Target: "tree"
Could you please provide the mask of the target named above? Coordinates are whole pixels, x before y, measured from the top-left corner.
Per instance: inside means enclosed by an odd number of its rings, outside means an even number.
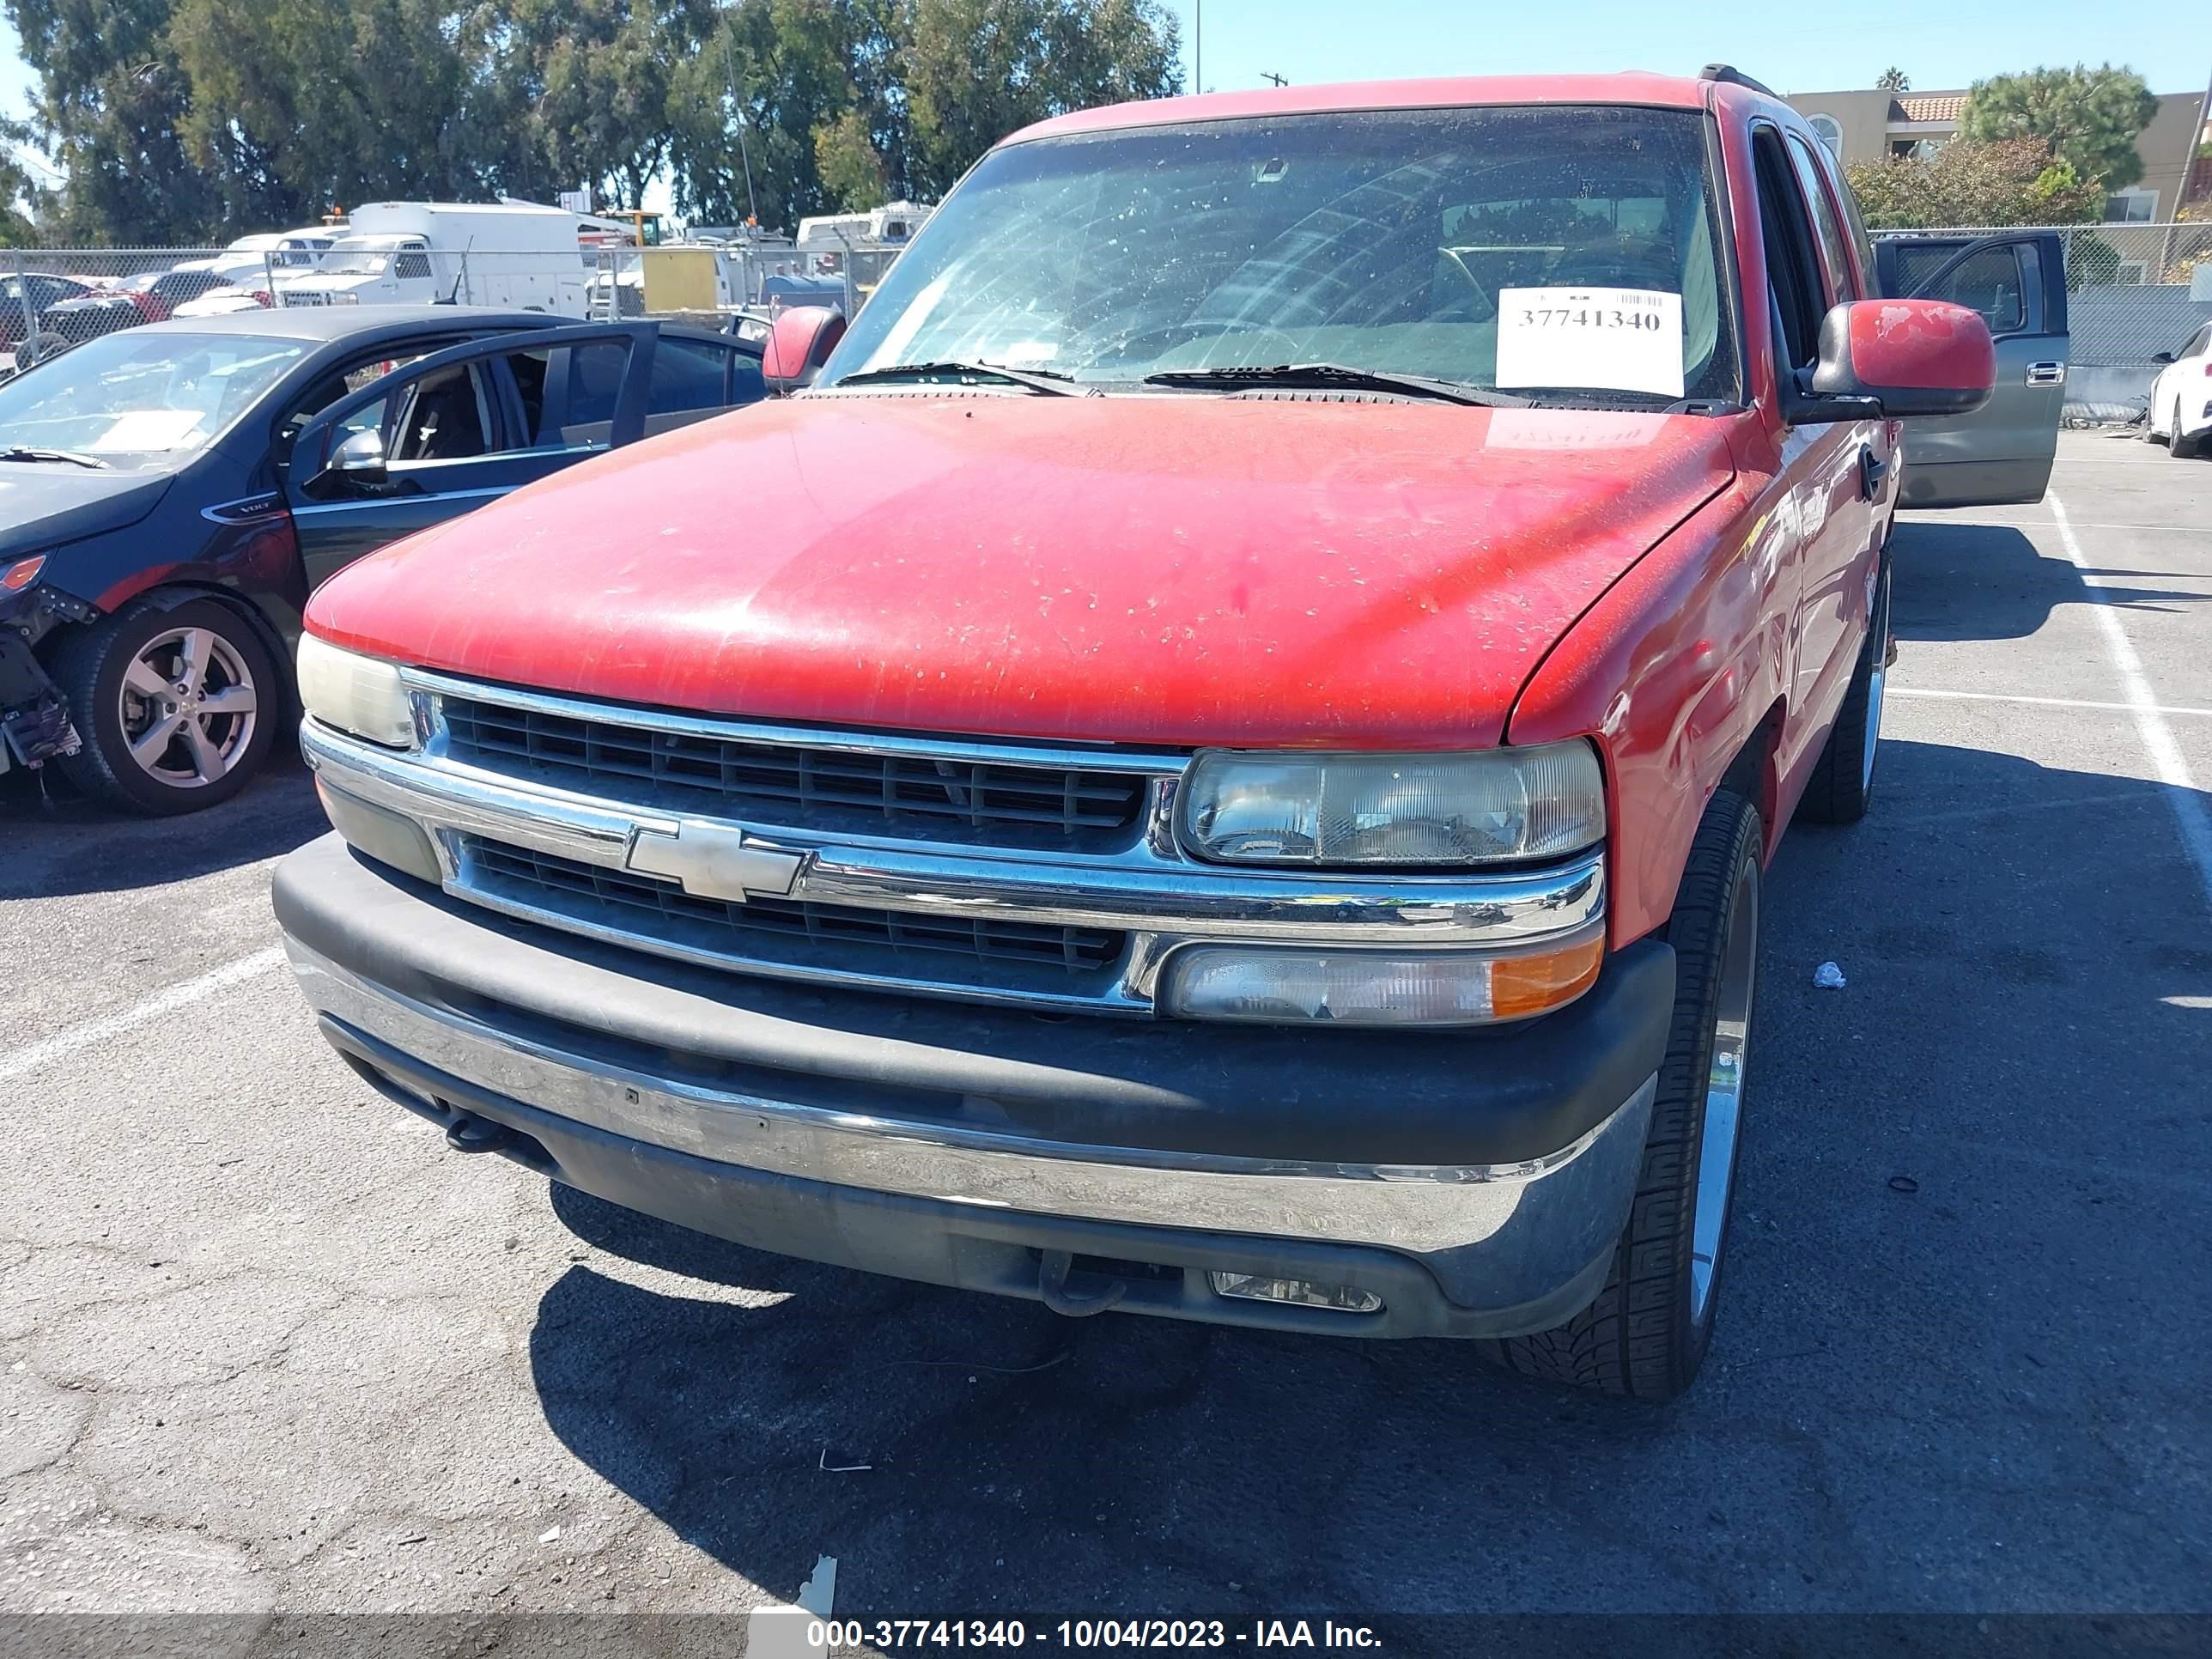
[[[678,212],[696,220],[788,224],[807,213],[943,191],[990,144],[1018,125],[1083,105],[1179,89],[1176,23],[1157,0],[0,0],[39,80],[32,134],[64,169],[64,186],[40,204],[40,229],[76,242],[192,244],[312,219],[332,207],[386,198],[537,198],[580,183],[633,206],[659,179],[671,183]]]
[[[860,67],[890,50],[876,34],[884,15],[848,0],[738,0],[719,13],[700,47],[675,78],[671,103],[671,165],[678,210],[703,222],[741,222],[755,205],[763,225],[793,227],[798,219],[841,204],[823,185],[818,136],[857,106],[874,133],[882,113],[868,109],[854,79]],[[832,138],[831,159],[840,160],[842,139]]]
[[[813,134],[817,170],[824,192],[839,209],[848,211],[866,210],[884,203],[888,195],[888,175],[866,117],[858,107],[848,109],[835,119],[817,125]]]
[[[0,246],[18,247],[34,245],[38,234],[32,216],[40,204],[43,192],[20,156],[21,149],[30,142],[29,128],[19,122],[0,118]]]
[[[911,183],[922,194],[944,191],[997,140],[1028,124],[1088,105],[1167,95],[1182,88],[1178,23],[1153,0],[910,0],[906,8],[905,88],[912,126]]]
[[[2067,162],[2053,161],[2041,144],[2032,137],[1981,143],[1961,138],[1945,146],[1926,161],[1897,157],[1880,163],[1854,163],[1845,172],[1869,228],[1883,229],[1966,226],[1995,228],[2082,222],[2100,217],[2104,204],[2103,186],[2081,179]]]
[[[4,9],[19,38],[23,60],[40,77],[29,125],[65,176],[49,228],[57,240],[147,245],[194,243],[202,240],[219,215],[213,184],[191,165],[177,130],[188,106],[189,87],[168,42],[171,0],[4,0]]]
[[[1899,68],[1893,66],[1884,70],[1875,82],[1876,89],[1897,94],[1909,91],[1911,85],[1910,76]]]
[[[490,66],[505,102],[521,110],[530,148],[562,183],[588,182],[598,194],[637,207],[647,185],[669,160],[673,141],[669,115],[677,65],[693,55],[710,21],[705,7],[688,0],[512,0]]]
[[[1960,137],[1988,142],[2028,137],[2039,142],[2051,159],[2069,164],[2079,179],[2110,192],[2137,183],[2144,171],[2135,139],[2157,112],[2158,102],[2140,75],[2106,64],[2093,70],[2078,64],[2071,69],[2041,68],[1974,83],[1960,116]]]

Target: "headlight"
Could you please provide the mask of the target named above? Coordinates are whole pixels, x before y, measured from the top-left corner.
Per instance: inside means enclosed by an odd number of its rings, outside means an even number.
[[[411,704],[394,664],[342,649],[303,632],[296,659],[298,687],[304,708],[314,719],[370,741],[394,747],[411,747],[416,741]]]
[[[1218,751],[1200,754],[1187,772],[1180,793],[1178,832],[1187,851],[1207,860],[1297,866],[1464,866],[1566,855],[1596,844],[1606,833],[1602,777],[1594,747],[1580,740],[1542,746],[1467,752],[1348,755]]]

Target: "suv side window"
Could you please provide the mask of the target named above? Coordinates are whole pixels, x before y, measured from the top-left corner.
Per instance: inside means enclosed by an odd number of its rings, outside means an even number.
[[[1948,301],[1979,312],[1993,337],[2018,331],[2027,325],[2028,258],[2033,256],[2033,249],[2018,243],[1987,249],[1966,259],[1922,297]],[[1946,248],[1935,257],[1920,261],[1924,270],[1948,258],[1956,248]],[[1901,278],[1914,263],[1900,258],[1899,268]]]
[[[1778,367],[1809,368],[1815,361],[1819,325],[1824,310],[1822,285],[1817,271],[1805,204],[1778,131],[1768,125],[1755,129],[1754,150],[1761,233],[1769,278],[1770,301],[1778,332]]]
[[[1831,161],[1826,164],[1826,173],[1843,206],[1849,233],[1856,249],[1867,297],[1878,297],[1881,289],[1875,244],[1864,222],[1863,214],[1846,176]]]
[[[1830,275],[1832,303],[1859,298],[1845,236],[1828,194],[1820,164],[1804,143],[1792,135],[1787,143],[1806,199],[1809,203],[1823,258]]]

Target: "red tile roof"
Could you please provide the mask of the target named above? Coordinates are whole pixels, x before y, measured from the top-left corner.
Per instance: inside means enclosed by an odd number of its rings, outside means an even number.
[[[1958,121],[1966,94],[1954,93],[1922,95],[1904,95],[1893,100],[1892,120],[1912,123]]]

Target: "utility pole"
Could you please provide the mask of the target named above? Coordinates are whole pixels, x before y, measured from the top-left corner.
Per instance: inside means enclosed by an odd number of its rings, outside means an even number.
[[[1269,82],[1277,88],[1288,85],[1287,78],[1280,74],[1262,71],[1261,78]]]
[[[1205,90],[1202,72],[1203,0],[1194,0],[1194,58],[1193,92],[1202,94]]]

